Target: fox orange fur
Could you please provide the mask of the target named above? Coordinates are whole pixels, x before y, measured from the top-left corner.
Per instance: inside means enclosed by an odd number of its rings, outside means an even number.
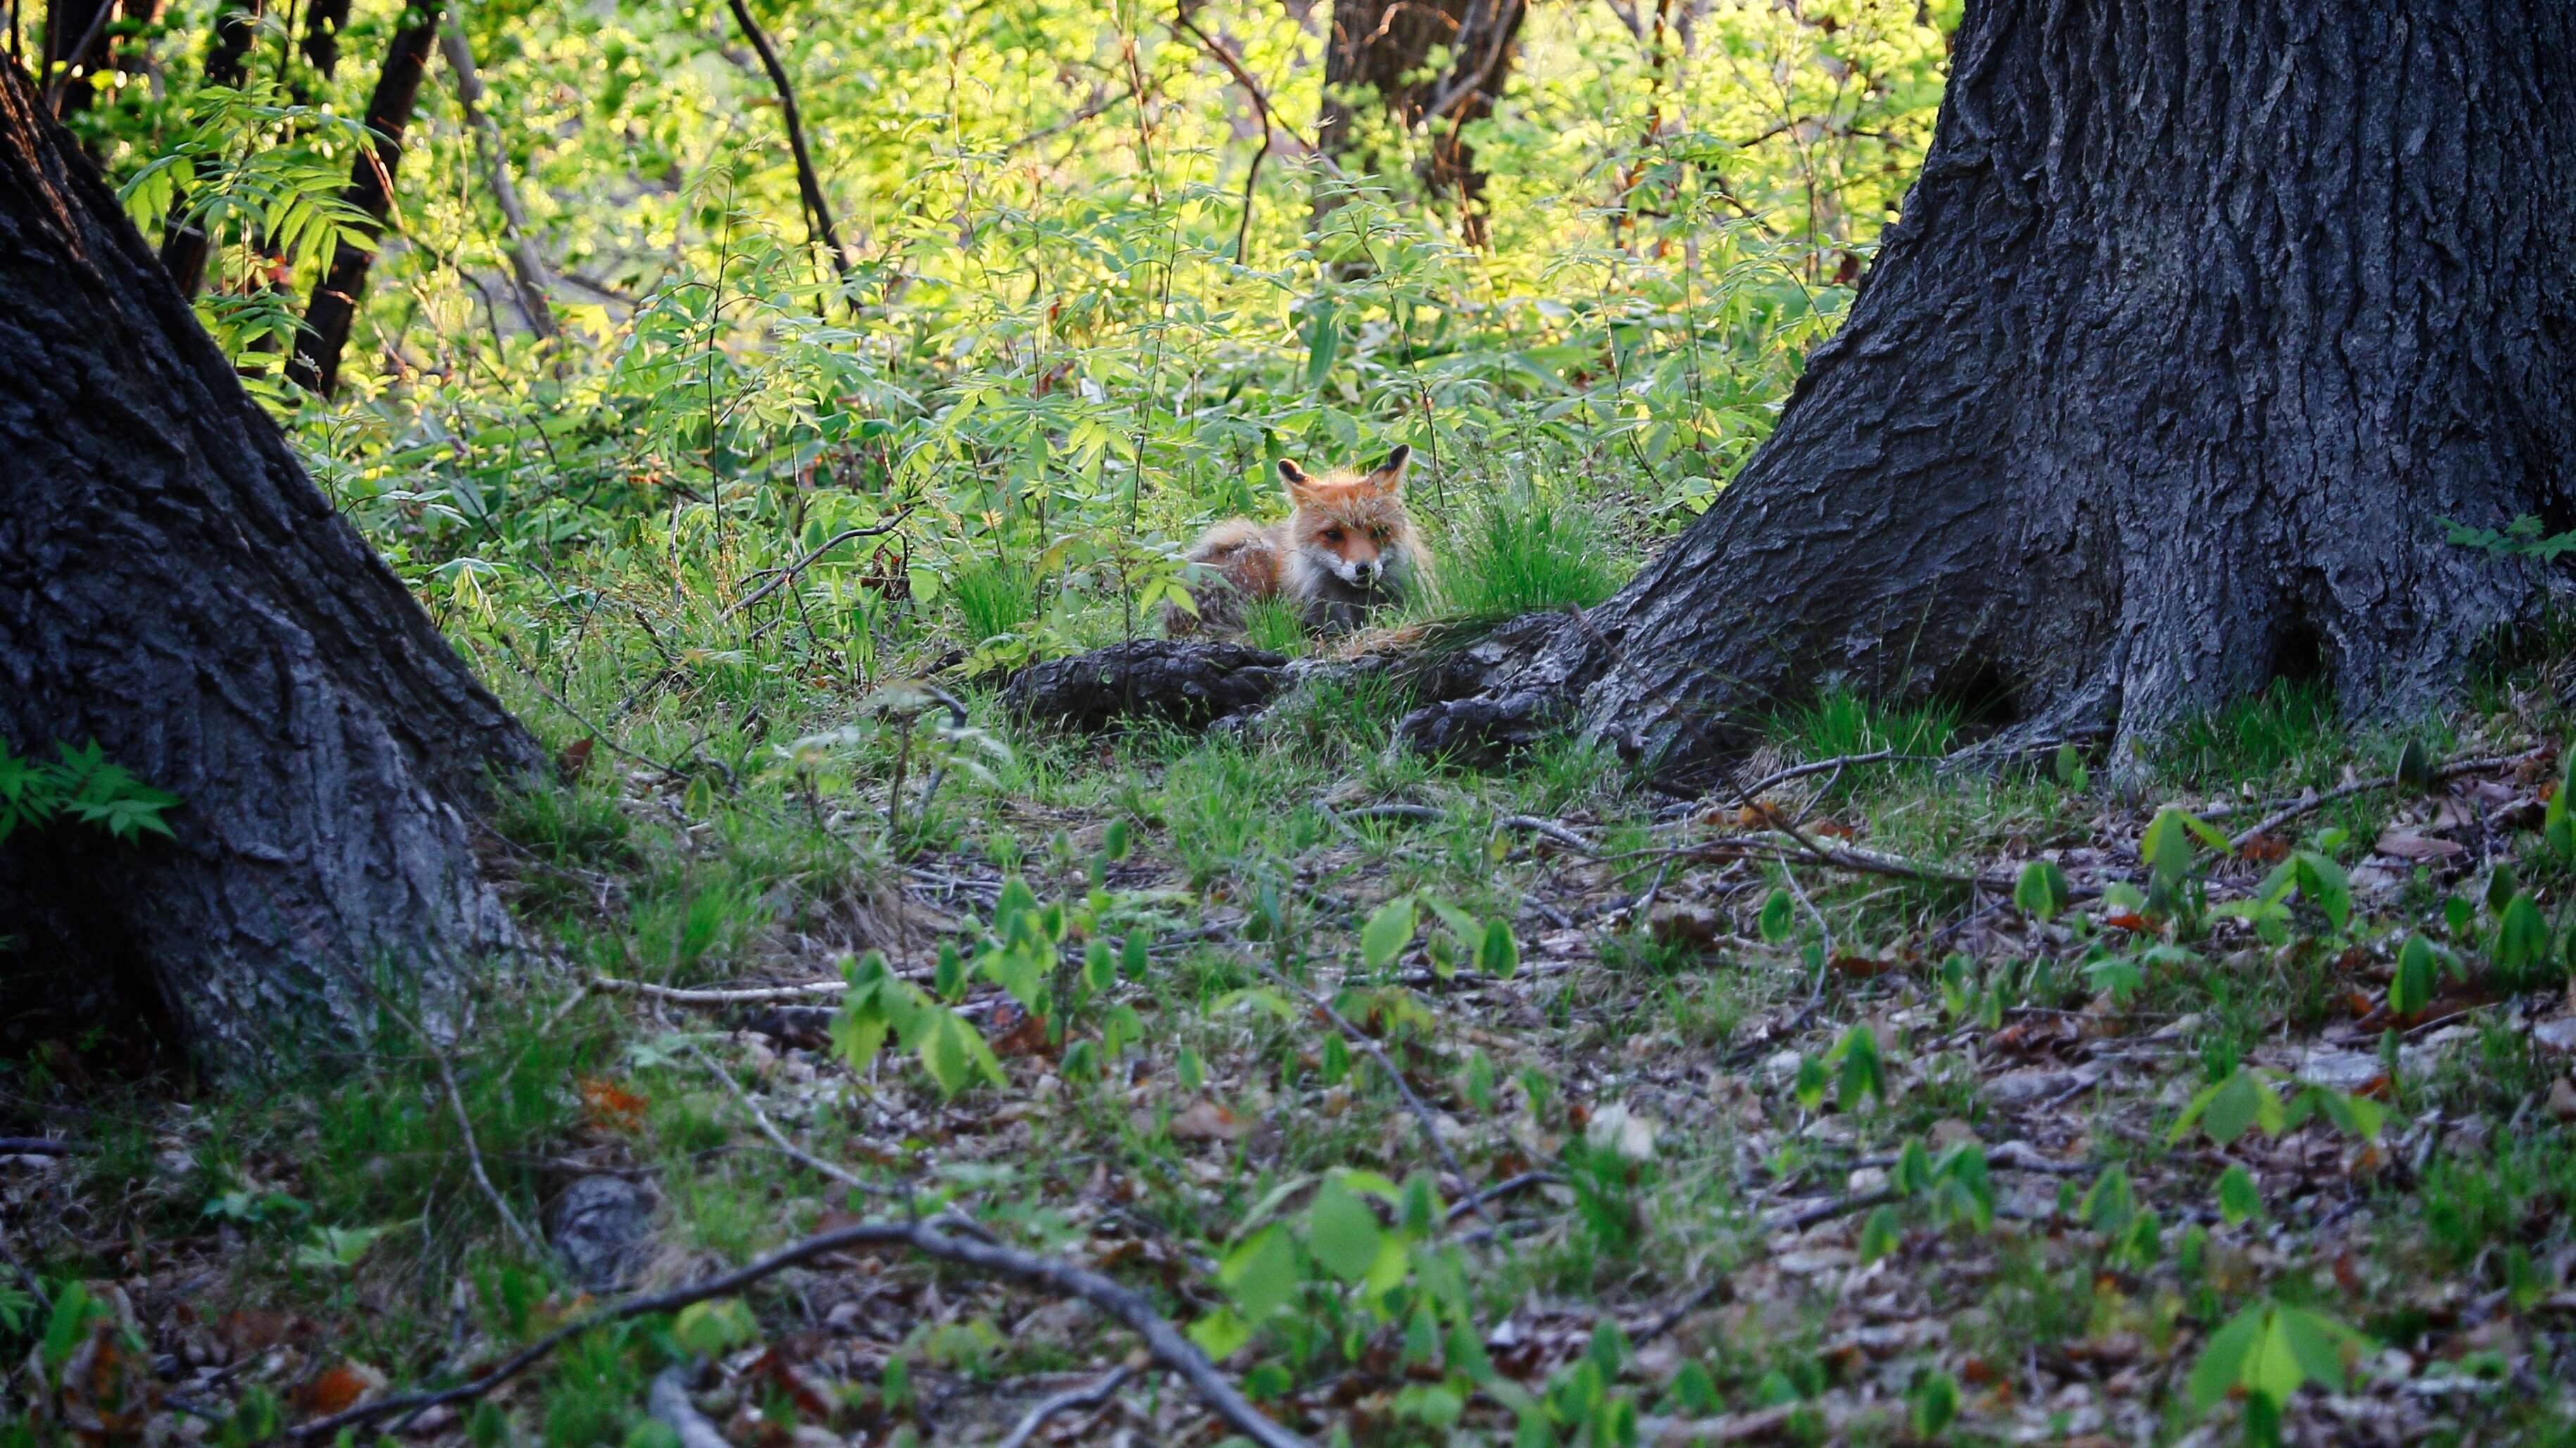
[[[1432,562],[1401,498],[1411,449],[1400,445],[1377,467],[1365,472],[1342,470],[1318,479],[1288,459],[1277,464],[1292,512],[1285,520],[1263,527],[1241,517],[1220,522],[1203,534],[1187,556],[1203,580],[1193,585],[1198,616],[1176,608],[1167,611],[1167,631],[1176,636],[1202,631],[1240,632],[1246,603],[1276,597],[1297,603],[1308,629],[1343,633],[1357,627],[1372,610],[1397,604],[1430,584]]]

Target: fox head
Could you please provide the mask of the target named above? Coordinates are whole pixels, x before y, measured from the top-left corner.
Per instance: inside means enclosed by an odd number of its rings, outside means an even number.
[[[1379,466],[1366,472],[1338,471],[1320,479],[1284,458],[1278,465],[1293,512],[1288,526],[1294,558],[1299,565],[1326,571],[1350,588],[1371,589],[1399,585],[1414,568],[1418,546],[1401,496],[1411,448],[1400,445]]]

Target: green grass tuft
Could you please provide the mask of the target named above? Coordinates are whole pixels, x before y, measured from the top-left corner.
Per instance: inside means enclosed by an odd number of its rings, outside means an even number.
[[[1476,619],[1501,619],[1524,613],[1596,605],[1611,596],[1632,572],[1632,551],[1616,542],[1599,512],[1589,504],[1554,491],[1522,486],[1473,504],[1452,524],[1441,568],[1444,601],[1450,614]]]

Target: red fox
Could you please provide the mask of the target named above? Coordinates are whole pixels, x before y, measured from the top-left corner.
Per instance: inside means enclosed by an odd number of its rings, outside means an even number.
[[[1187,556],[1207,581],[1193,585],[1199,614],[1167,608],[1167,632],[1177,637],[1200,631],[1240,632],[1247,602],[1278,597],[1298,603],[1308,629],[1344,633],[1357,627],[1371,610],[1398,603],[1431,583],[1431,560],[1400,496],[1411,452],[1400,445],[1377,467],[1365,473],[1338,471],[1319,480],[1288,459],[1277,464],[1292,511],[1287,519],[1264,528],[1240,517],[1219,523],[1202,535]]]

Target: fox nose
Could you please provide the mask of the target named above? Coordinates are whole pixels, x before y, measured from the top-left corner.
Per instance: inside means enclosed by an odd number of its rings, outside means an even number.
[[[1383,572],[1382,560],[1372,558],[1356,564],[1356,571],[1362,580],[1373,581]]]

